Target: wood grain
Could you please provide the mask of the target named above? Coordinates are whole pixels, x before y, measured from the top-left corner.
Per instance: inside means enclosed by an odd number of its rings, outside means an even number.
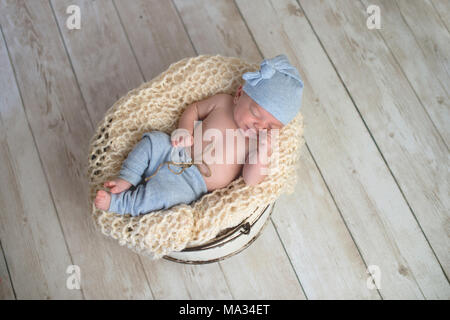
[[[261,233],[254,243],[237,255],[220,262],[228,283],[232,290],[234,299],[253,299],[276,300],[282,299],[287,300],[305,300],[306,296],[294,270],[272,223],[269,220]]]
[[[71,61],[77,61],[73,64],[76,77],[80,85],[83,99],[92,103],[91,109],[96,111],[90,112],[90,116],[95,116],[100,120],[106,110],[114,103],[113,99],[117,99],[128,91],[141,84],[144,80],[122,25],[121,18],[128,25],[126,16],[120,11],[124,3],[128,13],[135,8],[136,3],[117,2],[119,13],[111,1],[68,1],[52,1]],[[139,277],[145,277],[149,282],[153,296],[157,299],[187,299],[191,297],[204,298],[214,296],[226,299],[230,297],[223,275],[218,266],[201,267],[193,266],[176,265],[171,268],[160,268],[157,263],[152,263],[150,259],[140,256],[134,255],[143,269]],[[70,4],[78,4],[84,13],[82,32],[71,31],[64,29],[65,13],[65,8]],[[175,21],[179,18],[173,10],[172,15],[160,16],[165,12],[162,8],[166,5],[161,3],[159,10],[160,18],[167,22],[171,20]],[[162,61],[156,59],[157,55],[153,55],[152,51],[148,51],[146,61],[153,61],[147,57],[156,57],[152,64],[147,62],[147,66],[157,65]],[[183,282],[198,284],[193,286],[186,292],[181,289]],[[137,14],[145,15],[145,11],[137,10]],[[199,272],[194,270],[206,269],[210,272]],[[111,241],[110,246],[120,246],[115,242]],[[170,43],[170,39],[166,39],[164,43]],[[137,294],[136,298],[146,298]],[[166,290],[178,287],[178,290]],[[110,46],[117,48],[112,51]],[[176,62],[167,60],[167,63]],[[163,284],[167,289],[163,290]]]
[[[440,20],[432,5],[425,1],[417,0],[407,2],[401,1],[387,1],[383,0],[370,2],[379,6],[383,16],[383,26],[379,31],[390,50],[403,71],[425,110],[425,115],[428,114],[448,148],[450,140],[450,93],[449,89],[450,77],[450,35]],[[363,4],[368,7],[370,1],[364,0]]]
[[[89,139],[93,132],[92,124],[87,112],[68,59],[49,3],[41,1],[3,1],[0,4],[1,15],[0,20],[15,70],[25,109],[43,166],[52,196],[73,261],[81,270],[81,286],[86,298],[115,298],[152,297],[142,267],[136,255],[125,248],[113,245],[93,228],[88,201],[88,191],[86,169]],[[43,220],[40,225],[41,233],[46,233],[47,221]]]
[[[226,56],[233,56],[240,57],[248,61],[257,62],[260,60],[260,55],[250,35],[246,26],[235,5],[230,1],[222,1],[218,0],[208,1],[201,0],[187,1],[182,1],[174,0],[177,7],[196,50],[200,54],[220,54]]]
[[[14,291],[7,266],[3,248],[1,246],[1,242],[0,245],[0,300],[12,300],[16,299]]]
[[[122,24],[143,74],[144,78],[148,81],[167,69],[169,65],[184,58],[196,55],[191,43],[184,28],[183,23],[171,1],[145,0],[137,0],[132,2],[120,1],[114,1],[121,18]]]
[[[448,277],[450,270],[450,256],[448,252],[449,235],[448,226],[450,219],[448,208],[450,208],[448,170],[449,160],[447,147],[417,98],[400,67],[378,33],[368,29],[365,22],[366,16],[365,7],[357,1],[354,6],[345,1],[332,1],[322,2],[317,6],[312,6],[305,0],[304,8],[324,47],[338,72],[386,162],[411,210],[411,215],[419,224],[430,244],[441,265],[434,270],[436,277],[442,273],[442,267]],[[450,294],[450,288],[444,274],[443,282],[438,286],[432,285],[426,280],[430,295],[441,294]],[[395,222],[396,229],[400,227],[399,221]],[[416,257],[417,253],[410,257]],[[423,288],[425,295],[427,291]]]
[[[368,273],[366,264],[363,260],[343,219],[330,194],[324,181],[309,152],[305,150],[301,155],[301,163],[297,171],[299,181],[293,194],[281,196],[276,205],[277,214],[272,218],[300,279],[303,287],[309,299],[380,299],[377,290],[369,290],[367,286]]]
[[[207,49],[212,46],[215,51],[221,54],[230,54],[251,61],[257,62],[263,60],[258,52],[258,48],[247,28],[243,22],[238,22],[240,15],[239,10],[229,2],[213,1],[175,1],[177,6],[196,47]],[[278,241],[272,240],[268,238],[272,233],[275,237],[276,233],[265,230],[263,234],[257,251],[250,247],[246,262],[256,265],[271,265],[275,268],[279,268],[281,257],[277,258],[274,252],[285,251],[283,247],[278,245]],[[373,295],[360,285],[359,280],[364,271],[362,262],[355,247],[346,248],[351,240],[348,235],[334,239],[341,251],[349,250],[354,252],[350,265],[356,266],[349,271],[352,275],[348,282],[357,295],[369,296]],[[323,279],[330,287],[328,291],[317,292],[305,290],[304,294],[308,297],[323,299],[330,297],[329,293],[340,289],[334,284],[339,284],[335,274],[322,272]],[[286,219],[296,220],[298,216],[298,209],[289,205],[285,206],[276,204],[273,216],[275,222],[283,216],[290,217]],[[339,251],[334,251],[330,257],[320,257],[311,265],[306,266],[307,269],[303,275],[312,273],[318,268],[326,269],[329,264],[329,259],[339,259]],[[269,297],[285,297],[290,295],[294,298],[300,298],[301,293],[291,294],[292,289],[286,290],[286,293],[279,289],[275,292],[269,291],[264,292],[260,289],[256,288],[262,292],[258,295]],[[287,248],[289,259],[283,258],[284,269],[288,270],[287,264],[303,255],[296,246]],[[277,231],[283,237],[283,242],[292,241],[297,244],[298,235],[287,231],[284,225]],[[255,275],[248,275],[250,281],[248,286],[238,286],[238,281],[234,282],[241,297],[251,293],[245,290],[254,287],[254,281],[251,280]],[[195,33],[200,27],[209,29],[209,37],[214,40],[203,39],[195,40]],[[322,195],[318,197],[314,197],[312,201],[323,202],[323,195],[329,194],[324,184],[316,186]],[[240,52],[229,53],[231,48],[227,44],[226,38],[233,39],[235,48],[243,47],[248,48]],[[269,279],[282,276],[279,272],[274,275],[265,277],[269,287],[276,287],[276,282],[282,281]],[[225,274],[232,274],[239,270],[227,265],[228,261],[222,263]],[[282,272],[285,285],[289,289],[289,282],[293,281],[290,273]],[[310,281],[308,277],[299,277],[299,265],[293,264],[301,283]],[[331,228],[335,228],[336,221],[331,219],[320,222]],[[241,261],[242,257],[246,257],[244,252],[233,258],[242,266],[245,261]],[[341,290],[342,296],[351,296],[350,291]],[[263,16],[259,21],[265,25],[265,20]],[[339,227],[344,228],[342,221],[339,217],[340,222]],[[245,274],[238,278],[245,281]],[[202,12],[196,16],[190,12]],[[302,228],[297,233],[305,232],[306,230]],[[318,250],[316,245],[309,250]],[[228,30],[225,35],[220,30]],[[211,13],[215,13],[207,18],[205,16]],[[227,273],[226,267],[233,271]],[[300,163],[301,167],[305,167],[305,163]],[[262,242],[267,244],[266,250]],[[302,152],[309,152],[306,148]],[[298,193],[293,196],[298,198]],[[228,281],[232,281],[231,275]],[[253,14],[255,18],[259,15]],[[185,10],[188,14],[185,17]],[[254,260],[259,261],[254,264]],[[285,286],[277,285],[281,288]]]
[[[0,188],[0,299],[380,299],[450,299],[448,242],[450,219],[448,214],[449,40],[450,2],[438,0],[389,1],[379,0],[369,3],[381,6],[382,30],[367,30],[366,23],[368,1],[246,0],[229,1],[87,0],[0,0],[0,180],[4,182]],[[119,97],[146,80],[150,80],[179,59],[204,53],[238,57],[255,62],[284,52],[299,70],[305,83],[302,111],[304,116],[306,142],[298,170],[299,182],[293,194],[283,196],[277,201],[270,223],[256,241],[240,254],[219,263],[195,266],[177,264],[163,260],[153,261],[135,254],[94,230],[90,216],[86,171],[88,143],[96,123]],[[67,30],[65,9],[73,3],[81,8],[81,30]],[[71,263],[81,267],[81,290],[68,290],[66,269]],[[367,266],[377,265],[381,272],[381,288],[374,290],[367,287]]]
[[[233,295],[227,283],[222,271],[217,263],[202,265],[190,265],[180,264],[165,260],[154,261],[147,259],[143,259],[147,273],[155,298],[160,299],[203,299],[207,300],[212,299],[233,299]]]
[[[0,179],[2,183],[0,187],[0,237],[5,256],[9,267],[11,280],[2,266],[2,271],[0,287],[4,288],[9,280],[13,281],[16,295],[18,299],[82,299],[82,293],[78,290],[68,290],[66,286],[66,268],[73,263],[65,243],[64,236],[53,202],[32,134],[29,127],[8,55],[7,49],[3,37],[0,37],[0,91],[7,94],[0,95],[0,168]]]
[[[97,1],[75,0],[77,1],[51,1],[58,23],[61,32],[75,72],[91,120],[95,124],[103,118],[104,114],[116,101],[130,90],[141,84],[142,80],[139,76],[139,68],[130,49],[125,35],[112,2],[103,0]],[[66,8],[70,5],[77,5],[80,9],[82,26],[80,30],[69,30],[66,26]]]
[[[431,0],[430,2],[432,6],[433,6],[441,21],[446,27],[447,31],[449,31],[450,29],[450,5],[449,1],[445,0]]]
[[[441,269],[384,162],[346,91],[298,3],[294,1],[237,1],[238,5],[262,53],[269,58],[284,51],[299,70],[305,81],[305,87],[303,101],[303,111],[305,118],[305,137],[312,154],[367,265],[378,265],[383,275],[383,284],[380,292],[383,298],[423,298],[424,286],[427,290],[425,296],[447,296],[448,287]],[[311,10],[307,16],[322,15],[326,9],[325,4],[307,3]],[[433,269],[432,285],[421,276]],[[337,23],[327,14],[328,23]],[[360,60],[354,59],[353,64],[361,64]],[[333,31],[328,37],[334,37],[337,32]],[[422,265],[425,260],[428,266]]]
[[[153,66],[157,66],[161,58],[159,43],[170,43],[178,40],[176,47],[183,48],[184,52],[177,52],[177,48],[173,49],[173,53],[166,52],[165,59],[169,64],[176,61],[167,61],[167,57],[172,56],[177,58],[196,55],[194,49],[187,34],[181,31],[184,21],[182,22],[174,6],[168,2],[163,5],[154,1],[134,2],[125,6],[117,0],[116,4],[123,23],[126,29],[134,51],[146,79],[151,79],[155,74]],[[211,264],[213,265],[185,266],[177,268],[183,271],[185,279],[176,281],[178,275],[174,275],[165,268],[161,268],[158,263],[159,277],[152,285],[152,289],[155,286],[162,295],[161,297],[171,297],[175,294],[162,287],[161,283],[169,283],[169,281],[174,281],[186,289],[182,291],[184,296],[193,297],[211,297],[216,296],[220,298],[235,297],[235,291],[239,289],[234,287],[226,281],[218,263]],[[164,13],[164,18],[159,17],[157,21],[161,20],[170,21],[169,25],[179,28],[180,31],[174,40],[174,32],[165,32],[162,28],[163,24],[156,24],[152,18],[155,14],[152,10],[159,7],[158,12]],[[154,33],[159,30],[158,37],[142,37],[140,33],[134,34],[134,30],[150,30]],[[261,268],[256,269],[248,264],[240,271],[245,274],[261,274]],[[211,274],[214,274],[214,287],[207,285],[210,281]],[[133,18],[140,12],[143,18],[138,20]],[[247,283],[241,283],[239,287],[245,287]],[[149,57],[154,57],[155,60],[149,62]],[[196,285],[200,280],[203,285]],[[145,56],[138,52],[146,52]],[[150,275],[149,275],[149,279],[156,279]],[[166,37],[165,41],[161,37]],[[160,7],[164,5],[164,9]],[[183,39],[180,35],[184,35]]]

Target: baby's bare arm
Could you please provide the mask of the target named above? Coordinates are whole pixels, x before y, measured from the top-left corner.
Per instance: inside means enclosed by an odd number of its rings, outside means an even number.
[[[194,126],[194,122],[196,121],[205,119],[214,109],[219,102],[223,99],[224,94],[217,94],[215,95],[200,101],[190,104],[186,109],[182,115],[179,121],[178,126],[179,129],[186,129],[189,133],[193,134]]]
[[[271,147],[271,143],[270,134],[267,137],[267,143],[263,140],[262,145],[258,143],[258,147],[255,149],[250,149],[244,164],[242,175],[244,180],[247,185],[253,186],[258,184],[264,180],[268,174],[269,166],[268,160],[272,152]],[[264,155],[267,155],[265,159],[264,160]]]
[[[264,180],[267,174],[263,174],[263,170],[267,170],[268,166],[268,165],[263,164],[260,162],[255,163],[257,164],[252,164],[248,163],[244,164],[243,171],[242,175],[244,180],[247,185],[253,186],[258,184]]]

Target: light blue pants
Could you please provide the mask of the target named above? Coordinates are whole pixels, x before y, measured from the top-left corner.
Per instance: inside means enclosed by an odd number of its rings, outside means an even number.
[[[192,160],[184,147],[172,147],[169,135],[163,132],[157,131],[152,131],[145,133],[140,141],[129,154],[123,164],[118,177],[128,181],[137,188],[132,188],[119,194],[111,194],[111,199],[110,206],[108,211],[123,214],[129,214],[136,216],[158,210],[167,209],[171,207],[182,203],[189,204],[200,197],[207,192],[207,187],[203,177],[198,169],[195,165],[185,169],[179,176],[168,169],[168,164],[164,164],[156,174],[146,182],[142,179],[150,176],[155,172],[159,165],[165,161],[188,162]],[[182,168],[171,165],[171,169],[176,172],[180,172]]]

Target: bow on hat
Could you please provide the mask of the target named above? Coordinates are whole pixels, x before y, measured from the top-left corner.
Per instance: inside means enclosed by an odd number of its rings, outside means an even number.
[[[260,81],[264,79],[268,79],[272,78],[276,71],[278,71],[294,78],[301,81],[297,75],[297,70],[289,62],[285,55],[281,55],[269,60],[265,60],[261,63],[261,67],[259,71],[255,72],[248,72],[243,74],[243,78],[246,82],[252,86],[256,86]]]

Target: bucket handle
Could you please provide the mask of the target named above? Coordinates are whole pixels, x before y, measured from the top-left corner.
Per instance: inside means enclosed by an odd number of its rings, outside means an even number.
[[[251,229],[251,226],[249,222],[246,222],[246,223],[242,225],[240,232],[244,234],[249,234]]]

